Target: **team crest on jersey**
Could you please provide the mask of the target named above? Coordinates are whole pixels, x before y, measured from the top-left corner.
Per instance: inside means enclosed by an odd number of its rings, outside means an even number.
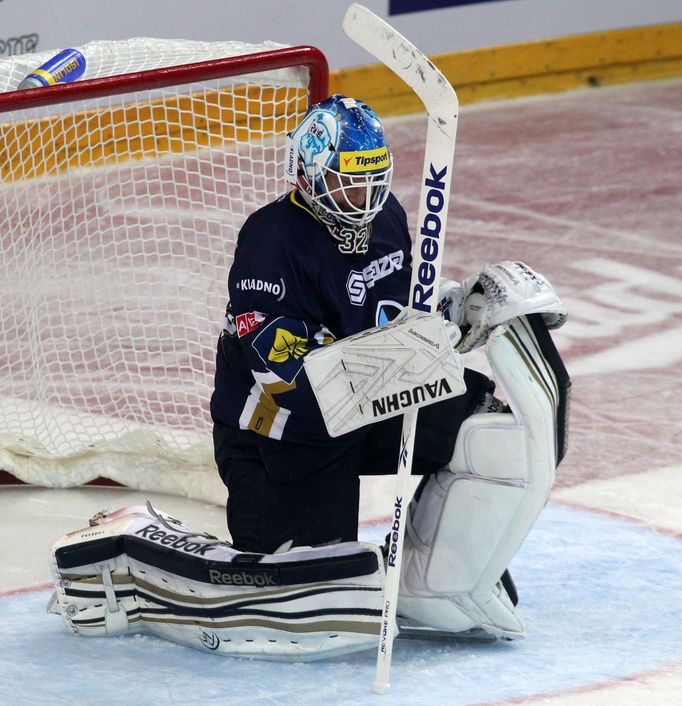
[[[252,346],[267,369],[272,372],[287,383],[292,383],[303,366],[303,356],[308,352],[309,342],[309,333],[307,327],[302,321],[285,317],[278,317],[264,327],[252,342]]]
[[[272,362],[279,363],[286,362],[289,358],[298,359],[302,357],[307,351],[307,339],[302,337],[296,336],[286,329],[282,328],[277,328],[275,334],[275,339],[268,355],[268,360]]]

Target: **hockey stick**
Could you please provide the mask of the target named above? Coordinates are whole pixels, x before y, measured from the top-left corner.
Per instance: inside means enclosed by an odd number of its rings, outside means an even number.
[[[451,175],[459,107],[455,91],[436,67],[415,47],[387,23],[362,5],[352,3],[343,19],[343,29],[352,40],[370,53],[400,77],[420,98],[427,113],[428,123],[418,217],[418,228],[410,289],[409,308],[414,311],[433,312],[436,308],[438,287],[443,255],[443,241],[448,210]],[[396,614],[404,534],[404,515],[407,510],[407,494],[411,472],[417,414],[414,410],[404,415],[393,512],[393,523],[390,537],[382,618],[373,691],[380,694],[388,693],[392,651],[396,630]]]

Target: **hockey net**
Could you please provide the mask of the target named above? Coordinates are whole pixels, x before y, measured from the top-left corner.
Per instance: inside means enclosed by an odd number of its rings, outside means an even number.
[[[222,502],[225,493],[213,464],[209,404],[213,381],[215,346],[222,324],[227,295],[226,282],[238,228],[253,210],[284,193],[283,140],[311,103],[322,99],[327,91],[327,64],[315,48],[138,39],[121,42],[93,42],[79,48],[88,62],[84,81],[28,91],[13,91],[22,78],[55,53],[14,56],[0,62],[0,471],[24,482],[66,488],[104,477],[128,486]]]

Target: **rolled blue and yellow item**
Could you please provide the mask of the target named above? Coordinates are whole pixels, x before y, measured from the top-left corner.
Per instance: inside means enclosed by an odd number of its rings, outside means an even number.
[[[69,48],[60,52],[25,77],[18,86],[17,90],[43,87],[60,83],[69,83],[77,80],[83,76],[86,66],[86,59],[77,49]]]

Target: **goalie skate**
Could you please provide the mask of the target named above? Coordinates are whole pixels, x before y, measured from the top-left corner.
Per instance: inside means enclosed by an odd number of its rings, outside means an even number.
[[[497,637],[479,627],[460,632],[455,632],[411,624],[409,619],[397,616],[398,634],[398,639],[405,639],[450,642],[485,643],[495,642]]]

